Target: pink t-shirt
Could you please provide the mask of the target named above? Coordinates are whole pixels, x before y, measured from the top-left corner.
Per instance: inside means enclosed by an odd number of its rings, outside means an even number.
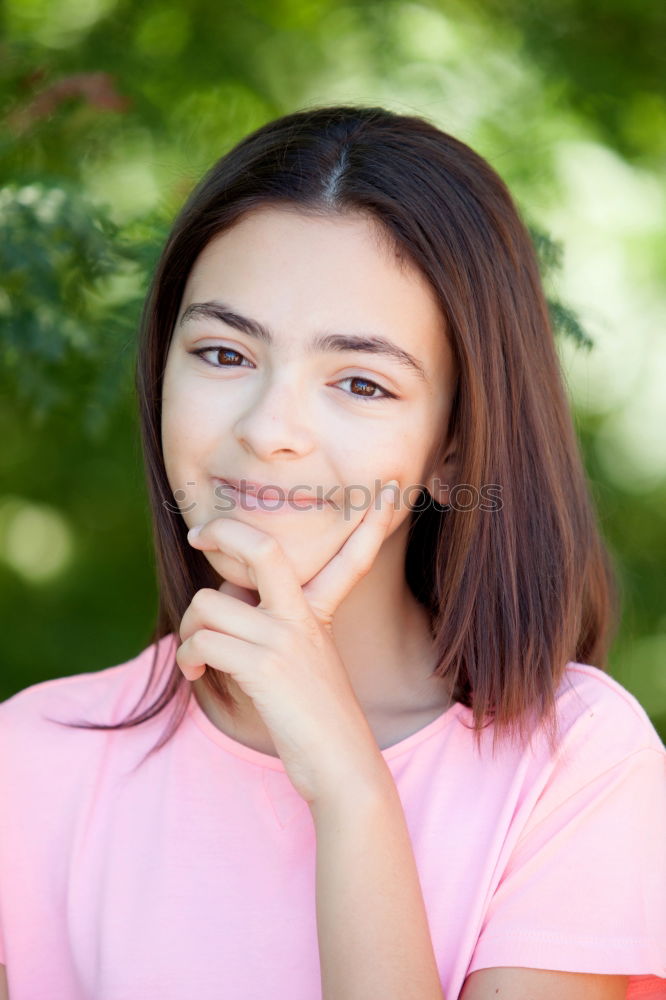
[[[162,713],[140,726],[112,732],[66,728],[44,719],[117,721],[134,708],[146,682],[154,649],[151,645],[126,664],[35,684],[0,704],[0,962],[6,963],[10,1000],[264,1000],[314,1000],[321,997],[315,902],[315,835],[309,809],[290,783],[281,761],[233,741],[210,722],[192,695],[186,715],[172,739],[133,773],[132,768],[160,736],[169,716]],[[484,733],[480,756],[472,739],[472,711],[457,703],[423,729],[382,751],[399,790],[413,845],[446,1000],[457,1000],[466,976],[479,967],[514,966],[631,976],[628,997],[666,997],[666,750],[640,703],[616,681],[594,666],[571,663],[557,693],[562,739],[556,758],[549,756],[544,734],[523,750],[506,740],[491,757],[491,726]],[[159,641],[160,662],[166,665],[175,649],[175,635]]]

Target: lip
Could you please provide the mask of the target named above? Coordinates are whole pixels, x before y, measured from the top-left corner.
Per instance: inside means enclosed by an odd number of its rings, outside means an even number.
[[[291,510],[311,510],[322,509],[328,506],[328,501],[311,494],[307,494],[297,491],[291,495],[291,488],[278,487],[247,480],[237,480],[224,477],[215,476],[213,481],[222,486],[229,488],[238,494],[242,498],[241,505],[243,509],[256,510],[269,514],[285,513]],[[279,500],[278,506],[273,505]]]

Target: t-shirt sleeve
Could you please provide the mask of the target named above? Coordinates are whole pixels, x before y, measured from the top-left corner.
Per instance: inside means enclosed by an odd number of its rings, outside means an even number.
[[[526,822],[489,903],[467,974],[479,968],[510,966],[577,972],[630,975],[640,978],[630,982],[628,996],[666,997],[666,980],[651,977],[666,977],[666,750],[656,737],[628,753],[621,738],[615,740],[623,755],[600,756],[593,769],[575,762],[559,784],[556,775],[545,789]]]

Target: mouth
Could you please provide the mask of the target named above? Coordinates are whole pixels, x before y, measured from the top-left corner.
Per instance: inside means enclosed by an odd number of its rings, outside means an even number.
[[[284,513],[292,510],[297,511],[323,509],[329,505],[327,500],[320,496],[309,494],[297,489],[277,487],[250,481],[229,479],[215,476],[213,480],[217,486],[222,487],[226,495],[236,499],[244,510],[259,510],[265,513]]]

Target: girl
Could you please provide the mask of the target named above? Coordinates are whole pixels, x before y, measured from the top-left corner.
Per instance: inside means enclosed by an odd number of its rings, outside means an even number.
[[[603,1000],[666,995],[666,750],[640,703],[604,670],[611,625],[611,577],[595,522],[563,388],[533,247],[504,183],[478,154],[425,120],[374,108],[341,106],[299,111],[257,129],[217,162],[194,191],[172,228],[146,301],[137,362],[137,387],[157,562],[159,609],[151,644],[128,663],[33,685],[0,705],[0,951],[11,1000],[259,1000],[442,1000]]]

